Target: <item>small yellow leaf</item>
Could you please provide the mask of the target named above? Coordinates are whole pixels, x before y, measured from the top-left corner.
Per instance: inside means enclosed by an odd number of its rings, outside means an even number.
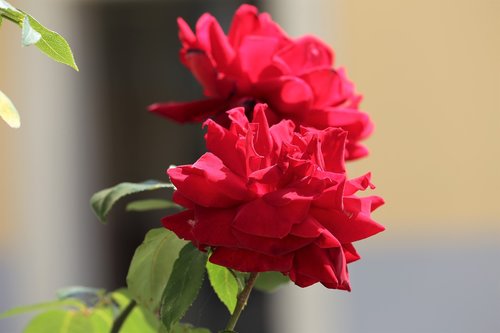
[[[9,98],[1,91],[0,92],[0,116],[10,127],[15,128],[19,128],[20,126],[20,117],[15,107]]]

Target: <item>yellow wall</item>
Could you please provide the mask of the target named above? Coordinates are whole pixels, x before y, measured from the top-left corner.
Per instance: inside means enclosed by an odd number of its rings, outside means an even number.
[[[337,51],[337,63],[346,66],[351,77],[365,96],[364,109],[372,115],[377,125],[375,135],[367,142],[373,154],[368,159],[350,164],[353,176],[372,169],[378,192],[386,198],[387,206],[383,207],[377,217],[395,230],[414,229],[441,231],[500,230],[500,1],[496,0],[379,0],[375,1],[351,1],[323,2],[323,15],[333,21],[334,31],[328,36]]]

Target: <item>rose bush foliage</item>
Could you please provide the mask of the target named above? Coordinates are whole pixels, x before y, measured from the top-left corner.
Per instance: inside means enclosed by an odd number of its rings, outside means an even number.
[[[193,164],[168,169],[168,174],[176,188],[173,201],[185,207],[185,211],[163,218],[163,225],[182,238],[191,241],[202,250],[212,249],[210,262],[245,272],[279,271],[288,276],[299,286],[304,287],[319,282],[329,288],[350,290],[347,264],[360,258],[352,243],[382,231],[385,228],[370,218],[370,213],[384,202],[377,196],[358,197],[355,193],[372,187],[369,174],[356,179],[347,180],[344,161],[347,132],[338,128],[328,128],[321,130],[305,127],[297,128],[292,120],[283,120],[270,127],[267,117],[270,109],[264,104],[256,104],[251,122],[245,115],[245,108],[239,107],[226,112],[231,123],[228,129],[210,119],[205,122],[207,130],[205,138],[208,151]]]
[[[330,127],[339,127],[347,131],[346,159],[355,159],[367,155],[367,149],[359,142],[369,136],[373,129],[373,125],[367,114],[358,110],[362,97],[355,92],[353,83],[349,81],[343,68],[334,68],[334,55],[332,50],[318,38],[311,36],[291,38],[275,23],[267,13],[259,13],[254,6],[244,5],[237,10],[227,37],[215,18],[207,13],[199,19],[194,33],[182,18],[178,18],[179,34],[182,45],[180,56],[182,62],[193,74],[203,87],[206,99],[193,102],[181,102],[159,103],[150,106],[150,110],[180,122],[195,121],[202,121],[209,117],[226,127],[230,124],[225,112],[234,106],[246,106],[247,115],[251,118],[253,107],[258,101],[268,103],[267,118],[271,125],[283,119],[291,119],[297,127],[304,126],[322,129]]]

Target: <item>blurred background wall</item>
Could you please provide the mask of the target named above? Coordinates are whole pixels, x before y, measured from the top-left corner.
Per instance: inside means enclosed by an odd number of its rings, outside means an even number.
[[[344,332],[404,333],[420,332],[500,332],[500,207],[498,200],[500,153],[500,2],[493,0],[324,1],[274,0],[262,4],[292,37],[312,33],[326,40],[336,51],[337,65],[345,66],[350,77],[365,96],[362,106],[376,121],[376,132],[367,142],[372,156],[348,165],[352,177],[372,170],[378,193],[388,202],[375,216],[388,227],[386,232],[359,244],[362,260],[350,266],[353,293],[334,292],[320,287],[301,289],[290,285],[269,298],[256,296],[253,321],[262,322],[258,333]],[[0,312],[12,306],[51,299],[59,287],[78,284],[111,288],[123,284],[128,261],[147,228],[157,226],[161,214],[140,215],[122,214],[118,206],[106,227],[99,224],[88,209],[88,199],[93,192],[121,181],[162,177],[168,164],[192,162],[203,149],[200,135],[193,126],[180,127],[146,113],[144,107],[153,101],[173,99],[184,100],[200,96],[201,91],[188,72],[178,63],[175,16],[183,15],[192,25],[200,14],[209,9],[226,27],[237,4],[233,1],[174,1],[38,0],[34,2],[11,1],[63,35],[72,46],[81,71],[77,73],[51,61],[32,48],[20,48],[20,30],[5,21],[0,32],[0,89],[10,96],[22,115],[22,128],[15,131],[0,123],[0,203]],[[208,321],[206,313],[216,301],[209,294],[203,298],[198,319]],[[0,332],[18,332],[23,320],[0,321]],[[268,317],[280,318],[265,324]]]

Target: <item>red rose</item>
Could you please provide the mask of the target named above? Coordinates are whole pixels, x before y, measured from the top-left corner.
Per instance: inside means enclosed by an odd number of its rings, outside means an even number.
[[[353,180],[347,180],[344,165],[344,152],[347,133],[337,127],[320,130],[302,127],[297,133],[293,121],[284,120],[270,127],[266,115],[268,110],[266,104],[256,104],[252,123],[246,118],[244,108],[236,108],[227,112],[231,123],[228,130],[212,120],[206,120],[207,133],[205,137],[208,150],[195,164],[176,167],[167,171],[176,189],[173,200],[188,209],[163,219],[164,226],[173,231],[180,237],[191,241],[202,250],[209,246],[213,251],[210,261],[236,270],[250,272],[277,271],[289,276],[297,285],[304,287],[319,282],[329,288],[350,290],[347,264],[360,258],[351,243],[381,232],[385,228],[369,218],[372,211],[384,203],[378,196],[359,197],[354,194],[371,186],[369,174]]]
[[[307,36],[296,39],[289,38],[266,12],[259,14],[255,6],[243,5],[237,11],[227,37],[213,16],[205,14],[197,21],[195,35],[182,18],[178,18],[179,36],[183,46],[180,53],[181,60],[191,71],[204,88],[205,100],[183,103],[162,103],[151,105],[150,110],[180,122],[199,121],[212,117],[222,125],[228,124],[225,111],[236,106],[246,106],[249,116],[256,102],[263,102],[269,105],[268,121],[273,124],[283,119],[290,119],[297,125],[323,129],[329,127],[340,127],[348,132],[347,139],[346,159],[354,159],[367,155],[367,149],[358,142],[371,134],[373,127],[368,115],[357,109],[362,97],[355,93],[354,86],[347,78],[342,68],[333,69],[334,56],[329,47],[315,37]]]

